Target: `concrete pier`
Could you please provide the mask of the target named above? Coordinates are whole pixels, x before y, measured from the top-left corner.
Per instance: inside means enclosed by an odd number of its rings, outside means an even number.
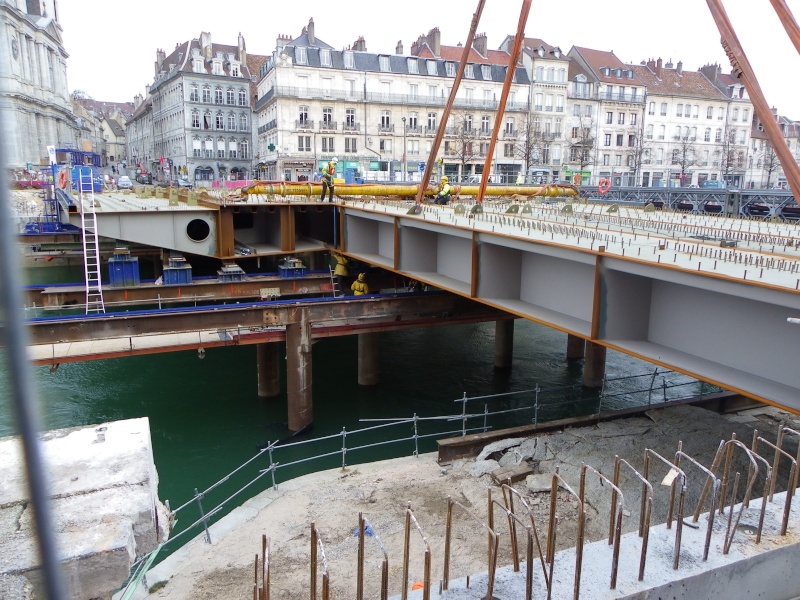
[[[568,334],[567,343],[566,358],[568,362],[573,362],[581,360],[584,358],[585,348],[586,344],[584,339],[574,335]]]
[[[158,477],[154,466],[148,418],[141,418],[93,426],[50,431],[43,435],[43,455],[49,468],[56,543],[69,599],[109,598],[112,592],[124,583],[135,560],[153,550],[166,539],[169,520],[165,508],[158,499]],[[0,487],[0,574],[6,574],[16,582],[11,589],[0,590],[3,600],[25,598],[26,589],[32,589],[35,597],[44,596],[36,540],[36,536],[20,440],[16,438],[5,438],[0,441],[0,471],[4,474]]]
[[[607,349],[603,346],[590,342],[586,342],[585,355],[583,381],[583,385],[590,388],[601,388],[605,372]]]
[[[378,384],[379,380],[379,333],[363,333],[358,335],[358,384],[364,386],[374,386]]]
[[[286,327],[287,385],[288,417],[288,430],[295,432],[312,423],[313,419],[312,374],[312,355],[311,322],[306,311],[298,308],[295,322],[289,323]]]
[[[513,353],[514,323],[513,319],[495,321],[495,332],[494,367],[507,369],[512,367]]]
[[[280,392],[279,349],[280,345],[276,343],[262,343],[257,346],[258,397],[273,397],[278,396]]]

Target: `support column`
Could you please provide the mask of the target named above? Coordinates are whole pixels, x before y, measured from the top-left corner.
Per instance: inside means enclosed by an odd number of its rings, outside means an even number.
[[[364,386],[373,386],[378,384],[379,378],[379,333],[363,333],[358,335],[358,384]]]
[[[279,362],[279,344],[275,343],[263,343],[257,345],[258,397],[273,397],[279,395],[280,391]]]
[[[590,342],[586,342],[583,381],[583,386],[591,388],[601,388],[605,369],[607,348],[603,346]]]
[[[494,366],[497,368],[510,369],[512,365],[513,353],[514,319],[496,320],[495,333]]]
[[[306,310],[299,309],[299,321],[290,323],[286,327],[287,387],[288,413],[288,430],[295,432],[311,424],[313,420],[312,385],[312,352],[310,324]]]
[[[584,358],[586,344],[584,339],[568,333],[566,356],[567,362],[575,362]]]

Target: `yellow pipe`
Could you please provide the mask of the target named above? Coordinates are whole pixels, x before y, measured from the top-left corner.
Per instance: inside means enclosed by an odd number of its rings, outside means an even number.
[[[322,187],[320,183],[286,182],[257,182],[241,189],[242,195],[309,196],[320,197]],[[412,198],[417,196],[418,185],[364,184],[336,184],[335,194],[342,197],[377,196]],[[556,197],[576,197],[580,194],[577,187],[566,184],[539,186],[525,186],[515,185],[486,187],[485,196],[510,196],[514,195]],[[479,186],[466,186],[452,185],[452,196],[478,196]],[[425,196],[433,196],[437,191],[435,187],[429,186],[425,191]]]

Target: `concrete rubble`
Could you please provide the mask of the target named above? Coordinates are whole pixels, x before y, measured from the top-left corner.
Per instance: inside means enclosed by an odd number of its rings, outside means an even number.
[[[48,468],[56,540],[69,598],[76,600],[107,598],[127,579],[133,562],[153,549],[168,536],[167,510],[158,499],[158,476],[154,465],[148,418],[139,418],[100,425],[49,431],[42,435],[43,454]],[[0,573],[7,575],[0,582],[0,596],[5,600],[27,599],[30,592],[42,589],[35,529],[19,437],[0,439],[0,471],[5,475],[0,480]]]

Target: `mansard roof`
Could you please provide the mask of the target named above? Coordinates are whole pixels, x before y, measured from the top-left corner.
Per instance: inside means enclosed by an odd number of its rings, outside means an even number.
[[[712,82],[701,73],[696,71],[687,71],[679,69],[659,67],[653,61],[649,61],[646,65],[629,65],[638,79],[646,85],[648,95],[676,96],[710,100],[725,100],[725,96]]]

